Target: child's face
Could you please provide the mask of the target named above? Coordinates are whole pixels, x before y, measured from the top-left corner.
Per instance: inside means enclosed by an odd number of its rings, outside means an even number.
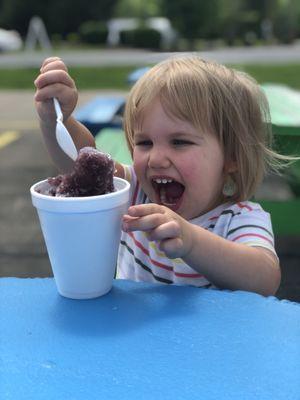
[[[134,168],[138,179],[144,191],[153,203],[163,204],[187,219],[191,219],[203,214],[221,203],[224,175],[224,156],[220,145],[216,137],[211,134],[199,132],[194,126],[187,122],[167,115],[159,100],[155,100],[147,110],[142,121],[140,129],[135,132],[133,154]]]

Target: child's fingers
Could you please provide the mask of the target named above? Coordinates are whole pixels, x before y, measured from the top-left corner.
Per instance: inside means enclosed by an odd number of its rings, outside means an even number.
[[[183,255],[182,248],[183,250],[183,241],[181,238],[177,237],[175,238],[167,239],[160,242],[159,245],[160,250],[161,250],[170,258],[175,258],[182,257]]]
[[[35,85],[37,89],[40,89],[48,85],[59,83],[63,84],[69,87],[74,88],[75,84],[73,80],[68,74],[66,71],[60,70],[52,70],[42,74],[40,74],[34,82]]]
[[[133,219],[135,219],[135,217],[131,217],[130,215],[126,214],[123,215],[123,220],[129,220],[129,221]]]
[[[181,233],[179,224],[176,221],[172,220],[158,226],[154,229],[148,234],[148,239],[154,241],[160,241],[173,238],[179,237]]]
[[[129,207],[128,212],[129,215],[133,217],[140,217],[156,213],[164,214],[166,209],[164,206],[161,206],[157,204],[151,203],[149,204],[143,204]]]
[[[51,100],[49,99],[53,99],[53,97],[59,98],[60,97],[60,93],[62,93],[63,89],[64,89],[61,84],[52,84],[54,85],[50,85],[38,90],[35,95],[34,97],[36,102]]]
[[[59,60],[61,60],[61,58],[59,57],[53,56],[55,57],[49,57],[44,60],[40,69],[42,72],[42,69],[53,62],[55,62]]]
[[[68,69],[64,62],[60,59],[58,58],[53,61],[47,64],[40,69],[40,72],[43,73],[47,72],[51,70],[63,70],[67,72],[68,72]]]
[[[127,222],[131,222],[130,221],[138,219],[140,217],[131,217],[130,215],[126,214],[124,215],[123,216],[123,221]]]
[[[122,226],[122,230],[126,232],[130,231],[130,223],[134,220],[138,219],[138,217],[132,217],[126,214],[124,216],[123,214]]]
[[[158,226],[166,222],[166,217],[162,214],[150,214],[152,215],[147,215],[142,217],[134,218],[132,217],[123,219],[122,229],[125,231],[134,231],[138,230],[143,231],[149,231],[154,229]]]
[[[180,257],[183,255],[184,247],[184,241],[182,235],[182,228],[180,222],[175,218],[172,211],[163,206],[152,204],[145,204],[143,205],[133,206],[129,208],[127,215],[124,215],[123,220],[122,228],[125,232],[136,231],[142,231],[147,232],[148,239],[151,241],[157,241],[159,244],[159,248],[166,253],[166,255],[172,258]]]

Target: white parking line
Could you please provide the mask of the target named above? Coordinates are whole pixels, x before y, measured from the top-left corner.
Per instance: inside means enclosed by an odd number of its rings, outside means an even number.
[[[7,132],[0,133],[0,149],[19,139],[20,137],[21,136],[19,132],[15,131],[5,131]]]

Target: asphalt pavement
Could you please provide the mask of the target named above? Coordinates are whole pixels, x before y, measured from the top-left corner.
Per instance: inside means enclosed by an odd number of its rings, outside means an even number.
[[[0,68],[39,67],[45,58],[54,55],[63,58],[68,66],[93,66],[130,65],[135,66],[153,64],[161,61],[175,54],[168,52],[156,52],[140,49],[114,49],[100,48],[102,49],[76,50],[65,49],[32,51],[12,53],[4,53],[0,54]],[[286,45],[259,46],[247,47],[218,47],[196,52],[203,58],[223,63],[255,63],[266,64],[264,63],[280,64],[288,62],[300,62],[300,41],[297,41],[292,44]]]

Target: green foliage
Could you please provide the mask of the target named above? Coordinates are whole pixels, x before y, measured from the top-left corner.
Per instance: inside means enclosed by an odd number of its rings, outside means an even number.
[[[105,21],[110,18],[117,0],[89,0],[88,2],[85,0],[25,0],[1,0],[0,7],[0,23],[2,27],[13,28],[20,32],[24,36],[26,35],[30,19],[35,15],[40,16],[44,22],[47,30],[50,36],[56,33],[62,34],[64,36],[71,32],[76,32],[78,28],[84,21],[93,20]]]
[[[78,28],[80,38],[83,43],[96,44],[105,44],[107,39],[108,34],[108,30],[106,25],[104,22],[94,21],[87,21],[80,25],[79,30]]]
[[[61,43],[63,39],[61,34],[55,33],[57,34],[52,34],[50,38],[51,42],[53,46],[59,46]]]
[[[275,36],[282,42],[289,42],[300,35],[300,0],[169,0],[88,0],[19,0],[0,0],[0,26],[9,29],[15,29],[24,37],[27,32],[30,19],[35,15],[40,16],[44,22],[49,35],[59,34],[64,40],[69,33],[78,33],[78,27],[86,22],[93,21],[105,22],[113,17],[134,17],[144,20],[149,17],[160,16],[169,18],[173,26],[179,33],[181,37],[193,46],[197,39],[213,40],[219,38],[224,39],[231,44],[245,41],[245,37],[251,37],[262,38],[261,25],[263,21],[267,20],[271,22]],[[83,35],[88,42],[104,42],[100,37],[104,32],[100,33],[100,28],[89,26]]]
[[[76,32],[71,32],[66,35],[66,40],[68,44],[68,45],[76,47],[80,42],[80,37],[78,33]]]
[[[31,17],[35,15],[44,16],[46,13],[47,6],[43,3],[36,0],[29,0],[25,1],[19,0],[1,0],[0,17],[0,23],[1,27],[8,29],[16,29],[20,34],[25,35],[27,31],[28,25]]]
[[[113,15],[116,18],[139,18],[152,17],[161,15],[160,0],[146,0],[148,1],[140,0],[119,0],[116,5]]]
[[[262,37],[262,22],[268,20],[273,27],[276,38],[283,42],[289,42],[300,35],[300,0],[211,0],[207,1],[195,0],[161,0],[164,15],[169,18],[180,34],[182,38],[187,39],[193,44],[195,40],[200,38],[205,39],[223,38],[230,44],[235,44],[239,39],[243,43],[249,44],[249,38],[252,37],[251,41],[258,39]]]
[[[278,12],[274,20],[274,31],[275,35],[281,42],[286,43],[291,43],[299,34],[297,14],[295,5],[291,2],[286,6],[281,8]],[[299,19],[299,13],[298,16]]]
[[[138,28],[130,30],[125,30],[120,32],[120,40],[121,44],[126,45],[124,46],[139,48],[156,49],[156,50],[160,48],[161,40],[161,34],[156,30],[149,28],[143,27]]]
[[[169,18],[174,26],[184,38],[192,40],[198,38],[211,38],[216,36],[217,29],[219,21],[219,10],[218,6],[219,0],[199,1],[201,0],[176,0],[172,1],[166,0],[162,0],[162,8],[166,17]]]

